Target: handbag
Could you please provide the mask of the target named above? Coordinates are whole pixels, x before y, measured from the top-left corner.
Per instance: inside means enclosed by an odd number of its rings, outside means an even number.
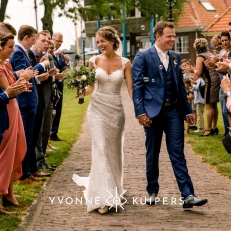
[[[231,154],[231,127],[227,127],[226,131],[222,139],[222,143],[225,149],[230,156]]]
[[[62,95],[62,93],[58,90],[56,82],[53,82],[52,89],[52,97],[53,105],[55,108]]]

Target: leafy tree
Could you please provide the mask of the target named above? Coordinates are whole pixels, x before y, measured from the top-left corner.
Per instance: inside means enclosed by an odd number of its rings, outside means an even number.
[[[6,16],[5,13],[8,2],[8,0],[4,0],[0,1],[0,22],[3,22]]]
[[[169,16],[169,6],[168,6],[170,1],[166,0],[138,0],[140,1],[136,1],[136,7],[140,10],[142,15],[148,19],[149,19],[153,16],[151,15],[157,15],[165,20],[168,20]],[[183,3],[189,1],[187,0],[172,0],[173,10],[172,12],[174,20],[175,21],[177,21],[179,17],[183,10]]]
[[[157,15],[165,20],[167,20],[169,16],[169,8],[167,4],[169,4],[169,0],[112,0],[87,0],[85,2],[87,6],[79,6],[79,11],[84,20],[86,21],[90,19],[93,20],[102,19],[119,18],[121,19],[122,17],[121,11],[124,10],[128,13],[126,14],[129,15],[129,12],[134,10],[136,6],[139,9],[143,17],[147,18],[148,21],[153,15]],[[183,11],[183,3],[189,0],[172,0],[173,6],[173,15],[174,21],[177,21],[181,12]]]
[[[41,20],[43,24],[43,29],[45,30],[49,30],[52,35],[53,33],[53,28],[52,30],[53,25],[53,21],[52,17],[55,9],[56,11],[57,9],[58,15],[59,17],[64,16],[68,17],[74,20],[78,19],[77,18],[77,15],[76,10],[78,7],[80,3],[79,4],[79,0],[42,0],[40,3],[40,5],[44,5],[44,15],[42,19]]]
[[[122,19],[122,10],[126,11],[128,15],[136,6],[141,12],[142,16],[146,17],[148,20],[154,15],[158,14],[158,16],[166,20],[168,19],[168,6],[164,5],[165,7],[159,7],[163,5],[163,3],[169,2],[168,0],[162,1],[164,0],[85,0],[86,6],[81,6],[81,0],[41,0],[39,4],[44,6],[44,15],[41,20],[43,24],[43,29],[46,29],[53,33],[52,26],[53,28],[53,21],[52,17],[56,9],[58,17],[65,16],[73,20],[74,23],[78,16],[78,11],[82,17],[86,21],[90,20],[115,19]],[[173,7],[173,16],[176,22],[183,9],[183,3],[188,0],[171,0],[175,2],[175,4]],[[3,21],[6,16],[5,13],[8,1],[9,0],[0,1],[1,5],[0,12],[0,21]]]

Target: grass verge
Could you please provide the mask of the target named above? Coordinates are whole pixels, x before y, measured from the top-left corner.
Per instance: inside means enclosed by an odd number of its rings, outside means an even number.
[[[192,147],[193,151],[201,156],[202,156],[202,161],[211,165],[212,166],[214,166],[217,172],[231,179],[231,156],[228,155],[222,144],[222,138],[225,131],[224,130],[221,111],[220,109],[220,105],[218,103],[218,112],[219,110],[218,125],[219,133],[220,134],[206,137],[199,137],[198,133],[194,133],[193,131],[190,131],[190,135],[186,135],[186,142],[190,144]],[[205,122],[205,126],[206,124],[206,118],[204,114]]]
[[[82,124],[85,116],[89,101],[90,97],[85,97],[85,103],[80,105],[75,97],[75,91],[66,88],[65,86],[64,91],[63,104],[61,121],[58,136],[64,141],[60,142],[51,142],[52,145],[58,148],[57,150],[47,153],[47,163],[52,164],[59,166],[67,156],[73,144],[77,139],[81,131]],[[16,181],[14,185],[15,194],[19,196],[18,201],[26,206],[20,208],[16,208],[11,206],[7,206],[7,211],[15,211],[18,212],[14,215],[7,216],[0,215],[0,231],[12,231],[17,229],[23,218],[27,215],[27,211],[30,206],[37,200],[38,194],[42,192],[42,188],[45,182],[43,181],[30,186],[24,185],[19,185]],[[50,172],[52,176],[56,172],[51,172]]]

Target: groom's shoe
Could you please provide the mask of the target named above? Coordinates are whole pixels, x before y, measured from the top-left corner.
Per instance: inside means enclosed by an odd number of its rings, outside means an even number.
[[[207,203],[207,199],[200,199],[195,196],[191,195],[190,195],[185,199],[184,200],[183,208],[192,208],[194,206],[201,206]]]
[[[149,194],[149,195],[150,196],[146,197],[146,204],[149,205],[155,205],[156,203],[155,199],[157,195],[154,193],[153,194]]]

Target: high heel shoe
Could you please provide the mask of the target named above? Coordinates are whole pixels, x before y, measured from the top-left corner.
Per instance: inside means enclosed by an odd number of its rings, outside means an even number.
[[[208,136],[212,135],[213,137],[213,130],[209,130],[205,130],[203,134],[199,136],[201,137]],[[211,132],[205,135],[205,133],[206,131],[210,131]]]
[[[99,213],[102,214],[108,213],[109,209],[109,207],[107,206],[102,206],[104,207],[100,207],[98,210]]]
[[[5,197],[3,197],[2,200],[3,207],[4,206],[10,205],[15,207],[19,207],[26,206],[24,204],[20,204],[19,202],[19,204],[15,204],[10,201]]]
[[[218,135],[219,131],[219,129],[217,128],[213,129],[212,130],[213,134],[214,134]]]

